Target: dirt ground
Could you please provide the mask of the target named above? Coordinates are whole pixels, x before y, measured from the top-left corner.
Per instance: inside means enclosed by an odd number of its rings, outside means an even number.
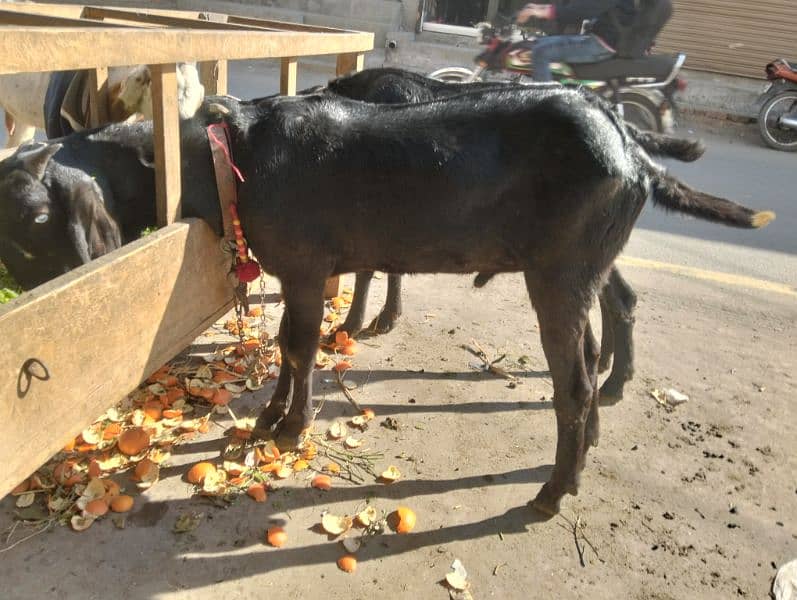
[[[358,486],[341,482],[327,492],[311,489],[303,472],[288,480],[261,505],[244,496],[225,510],[192,495],[192,487],[181,479],[189,465],[204,457],[218,458],[225,418],[204,437],[178,447],[160,482],[141,496],[123,531],[105,519],[81,534],[59,526],[3,551],[29,531],[19,528],[0,539],[0,578],[3,598],[204,598],[445,599],[450,594],[440,583],[455,558],[465,564],[473,598],[613,598],[654,599],[767,597],[776,566],[797,557],[797,411],[794,406],[797,309],[794,296],[711,282],[629,266],[623,271],[639,293],[636,376],[619,405],[601,407],[601,444],[590,453],[579,496],[564,498],[562,516],[539,522],[527,505],[551,472],[555,439],[552,388],[521,276],[500,276],[482,290],[472,289],[470,277],[420,276],[405,278],[405,314],[392,334],[364,340],[346,381],[357,385],[354,396],[378,416],[363,436],[370,448],[384,452],[378,471],[393,463],[405,476],[390,486],[370,481]],[[357,573],[345,574],[334,565],[343,548],[315,530],[323,510],[351,514],[367,500],[388,512],[403,504],[417,512],[418,524],[411,534],[374,536],[359,552]],[[316,428],[323,431],[331,420],[355,414],[326,370],[315,376],[316,399],[326,399]],[[477,361],[459,346],[476,340],[523,381],[517,387],[472,367]],[[668,412],[647,393],[652,389],[670,387],[689,395],[690,400]],[[280,550],[264,545],[264,532],[273,522],[284,522],[289,544]],[[233,402],[237,415],[256,408],[273,390],[273,384]],[[172,528],[179,514],[202,513],[202,522],[192,533],[174,534]],[[0,531],[11,531],[14,505],[8,497],[0,503]],[[372,287],[369,315],[374,315],[384,295],[384,278]],[[583,560],[581,565],[572,525],[578,521]],[[380,425],[388,416],[398,423],[397,431]],[[194,350],[209,351],[205,339]]]

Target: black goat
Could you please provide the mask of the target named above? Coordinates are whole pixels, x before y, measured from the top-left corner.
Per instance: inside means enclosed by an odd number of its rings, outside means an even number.
[[[602,333],[599,372],[607,370],[613,358],[612,371],[600,389],[601,400],[605,402],[617,401],[622,398],[624,384],[632,378],[634,370],[633,329],[636,294],[616,268],[612,266],[612,271],[599,295],[602,318]],[[412,72],[394,68],[368,69],[367,70],[331,81],[325,91],[345,97],[372,103],[395,104],[424,102],[478,90],[499,89],[507,84],[495,83],[478,83],[466,84],[441,82]],[[664,156],[684,161],[696,161],[705,151],[700,141],[692,141],[654,133],[641,132],[627,124],[629,132],[648,154]],[[389,273],[386,299],[382,309],[367,328],[371,333],[385,333],[391,331],[402,312],[401,274]],[[374,271],[356,273],[353,302],[345,320],[338,330],[347,332],[351,338],[356,336],[363,328],[368,292]],[[493,274],[481,274],[476,277],[475,285],[482,288]],[[550,88],[551,84],[532,84],[536,89]]]
[[[268,100],[246,108],[227,101],[235,157],[248,180],[240,186],[240,216],[251,247],[267,271],[280,278],[286,305],[279,338],[286,373],[257,423],[263,433],[276,425],[280,446],[294,447],[312,422],[311,376],[323,310],[324,280],[337,274],[377,269],[390,273],[424,272],[487,273],[522,271],[539,320],[542,341],[554,384],[554,405],[559,429],[554,473],[537,496],[534,506],[550,514],[557,512],[562,495],[576,492],[587,449],[598,440],[597,383],[598,347],[588,323],[587,311],[648,197],[668,209],[747,227],[763,226],[773,217],[688,188],[655,165],[608,106],[576,90],[516,88],[473,92],[425,103],[405,105],[374,105],[326,95]]]
[[[574,89],[515,89],[478,91],[418,105],[374,105],[327,95],[270,99],[248,107],[230,99],[215,99],[228,109],[226,117],[207,106],[182,127],[184,214],[202,216],[220,233],[220,215],[204,124],[222,119],[231,127],[233,154],[247,180],[239,186],[239,212],[246,237],[265,270],[280,279],[286,306],[279,332],[284,367],[273,397],[258,419],[259,432],[274,430],[282,447],[295,446],[312,420],[311,377],[323,308],[323,282],[332,275],[358,271],[484,273],[523,271],[531,300],[537,311],[543,346],[553,379],[558,435],[555,470],[534,501],[536,508],[553,515],[565,493],[576,493],[588,446],[598,441],[597,384],[598,348],[587,319],[588,308],[624,244],[647,198],[669,209],[748,227],[762,226],[774,217],[690,189],[666,174],[648,156],[606,105]],[[151,156],[151,127],[142,124],[65,137],[53,161],[52,147],[35,148],[15,157],[18,186],[41,186],[49,196],[59,187],[57,161],[61,152],[77,157],[90,154],[85,145],[102,144],[111,157],[115,132],[131,143],[118,150],[134,161]],[[40,204],[9,207],[3,200],[0,235],[10,237],[39,224]],[[42,257],[20,245],[32,265]],[[114,168],[108,178],[130,177]]]

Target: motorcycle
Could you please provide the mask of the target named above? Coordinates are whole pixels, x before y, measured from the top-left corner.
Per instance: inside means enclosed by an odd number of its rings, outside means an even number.
[[[676,111],[675,94],[685,88],[685,81],[679,78],[678,74],[686,59],[686,54],[674,55],[648,55],[638,58],[612,58],[600,62],[577,64],[551,63],[551,69],[555,80],[563,84],[574,84],[590,88],[610,100],[626,120],[641,129],[669,133],[674,127]],[[460,67],[446,67],[430,73],[429,77],[443,81],[464,83],[482,81],[484,77],[496,74],[505,79],[520,83],[533,76],[533,51],[535,40],[545,32],[537,31],[529,35],[513,24],[495,27],[489,23],[481,23],[476,26],[479,33],[478,42],[487,48],[474,59],[477,64],[476,70]]]
[[[784,151],[797,151],[797,63],[793,63],[781,58],[769,63],[766,67],[767,78],[770,82],[757,101],[761,106],[758,116],[758,122],[760,134],[764,142],[772,148]]]

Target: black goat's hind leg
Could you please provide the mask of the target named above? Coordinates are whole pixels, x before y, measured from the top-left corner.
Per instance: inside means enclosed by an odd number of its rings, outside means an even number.
[[[555,466],[551,478],[542,488],[532,503],[535,509],[550,516],[558,514],[561,498],[567,493],[576,495],[586,455],[585,430],[594,393],[592,383],[596,376],[597,357],[592,348],[590,364],[585,360],[584,341],[588,320],[590,282],[577,274],[573,276],[563,273],[548,277],[536,277],[533,272],[526,272],[526,283],[534,306],[537,312],[543,348],[548,362],[554,385],[554,406],[557,423],[557,442]],[[573,288],[582,282],[581,290]]]
[[[585,442],[584,453],[586,453],[590,446],[597,446],[599,438],[599,422],[598,407],[599,403],[598,384],[598,371],[599,349],[588,320],[587,322],[584,338],[583,351],[586,370],[589,377],[592,390],[592,396],[590,402],[589,411],[585,428]]]
[[[634,352],[633,329],[635,318],[634,313],[637,300],[636,294],[617,269],[613,266],[607,284],[602,291],[613,323],[612,328],[614,332],[614,358],[611,372],[600,389],[601,404],[613,404],[622,399],[624,386],[626,382],[632,379],[634,371]]]
[[[323,314],[323,292],[326,274],[320,275],[309,273],[302,273],[300,278],[287,282],[283,282],[283,293],[285,300],[285,310],[289,312],[290,325],[283,363],[287,362],[290,366],[293,384],[289,411],[278,429],[276,442],[280,449],[289,450],[297,447],[301,442],[302,432],[310,427],[313,421],[312,384],[312,373],[319,341],[319,329]]]
[[[348,332],[349,337],[354,337],[362,330],[370,285],[373,275],[373,271],[356,272],[355,288],[353,300],[346,318],[344,322],[337,330]]]
[[[289,335],[289,316],[286,309],[280,323],[278,341],[282,358],[282,362],[276,388],[268,404],[258,417],[255,428],[255,434],[259,437],[266,437],[273,426],[283,419],[287,411],[292,385],[292,376],[290,364],[286,359],[286,346]]]
[[[602,373],[608,370],[611,365],[614,349],[615,342],[614,319],[612,311],[609,305],[609,301],[606,297],[610,292],[604,288],[610,284],[607,282],[606,286],[599,292],[599,302],[602,322],[601,335],[600,357],[598,365],[598,372]]]
[[[398,318],[402,312],[401,285],[401,275],[397,274],[388,274],[388,286],[385,304],[377,317],[372,322],[369,327],[369,331],[380,334],[390,332],[393,328]]]

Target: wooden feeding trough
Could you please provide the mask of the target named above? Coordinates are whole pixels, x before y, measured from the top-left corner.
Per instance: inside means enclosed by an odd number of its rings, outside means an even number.
[[[374,34],[209,13],[154,10],[140,11],[66,5],[1,5],[0,10],[0,74],[36,71],[93,69],[92,104],[103,112],[108,66],[150,64],[153,85],[158,219],[163,229],[26,293],[0,308],[0,499],[95,418],[142,382],[148,375],[180,351],[230,308],[233,294],[225,279],[229,265],[219,248],[219,240],[202,220],[180,220],[180,169],[175,62],[197,60],[208,92],[226,93],[226,60],[262,58],[281,59],[281,93],[292,94],[296,91],[297,57],[313,55],[337,55],[337,75],[362,69],[364,53],[372,48]]]

